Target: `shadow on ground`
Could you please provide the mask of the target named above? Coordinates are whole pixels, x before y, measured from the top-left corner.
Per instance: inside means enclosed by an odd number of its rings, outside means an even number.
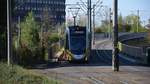
[[[68,67],[80,67],[78,66],[82,67],[86,67],[99,66],[112,66],[112,50],[92,50],[91,57],[89,57],[89,61],[87,62],[70,62],[66,61],[60,62],[49,62],[41,64],[37,64],[33,66],[29,69],[46,69],[53,68]],[[120,56],[119,58],[120,64],[119,62],[120,66],[147,66],[149,65],[144,65],[134,62],[132,62],[128,60],[124,59]]]

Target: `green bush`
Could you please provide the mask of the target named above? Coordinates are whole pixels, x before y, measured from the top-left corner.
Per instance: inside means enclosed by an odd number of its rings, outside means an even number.
[[[58,34],[51,34],[49,38],[49,41],[52,45],[52,43],[55,43],[59,41],[59,37]]]
[[[102,29],[100,28],[96,28],[95,31],[95,33],[102,33]]]
[[[16,50],[17,54],[17,59],[19,60],[15,60],[19,62],[17,63],[20,64],[24,66],[32,66],[34,64],[38,63],[45,62],[45,53],[47,52],[43,51],[45,52],[43,56],[42,48],[43,49],[42,47],[37,47],[34,51],[26,47],[20,47],[20,48]]]
[[[18,62],[19,60],[19,64],[24,65],[30,65],[28,64],[33,63],[33,59],[32,52],[29,48],[25,47],[22,47],[18,49],[17,52],[17,56],[19,57]]]
[[[16,46],[13,46],[17,48],[15,48],[15,52],[17,56],[16,58],[18,59],[19,64],[27,66],[32,64],[39,63],[47,61],[48,60],[44,58],[48,58],[48,49],[52,44],[57,42],[59,41],[59,37],[57,33],[51,33],[51,31],[45,31],[41,32],[40,30],[41,30],[39,23],[37,23],[32,12],[30,13],[28,15],[23,22],[22,21],[20,25],[21,29],[20,41],[19,46],[20,47]],[[15,39],[14,37],[14,45],[15,45],[15,42],[17,45],[17,37],[18,39],[17,35]]]
[[[39,31],[40,29],[39,23],[38,23],[35,21],[33,13],[32,12],[28,14],[28,15],[23,22],[21,22],[20,26],[21,28],[20,43],[19,47],[14,46],[16,47],[15,51],[16,49],[15,53],[16,51],[18,59],[17,61],[19,61],[19,64],[26,65],[24,66],[29,65],[39,62],[44,61],[44,56],[42,52],[43,47],[39,44],[41,44],[40,39]],[[17,41],[18,41],[15,37],[14,40],[15,38],[14,42]]]
[[[0,63],[0,84],[55,84],[58,82],[56,81],[51,79],[51,80],[46,77],[42,75],[37,74],[33,72],[26,70],[18,66],[14,65],[7,66],[9,65],[2,63]]]

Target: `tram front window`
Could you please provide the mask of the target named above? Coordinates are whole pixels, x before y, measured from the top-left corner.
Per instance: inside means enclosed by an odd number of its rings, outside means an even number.
[[[71,51],[75,54],[82,54],[86,47],[86,38],[83,36],[72,36],[70,39],[70,47]]]

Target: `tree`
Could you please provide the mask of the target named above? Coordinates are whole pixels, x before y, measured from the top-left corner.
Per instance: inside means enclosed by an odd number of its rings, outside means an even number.
[[[126,15],[125,20],[127,25],[131,25],[131,32],[142,32],[146,32],[148,30],[144,28],[141,23],[140,19],[138,18],[141,18],[136,15],[132,14],[127,16]],[[138,27],[138,31],[137,31],[137,27]]]
[[[45,8],[45,10],[43,10],[42,21],[41,25],[42,27],[42,32],[49,32],[50,31],[51,32],[52,31],[52,27],[53,23],[52,25],[52,20],[50,16],[50,11],[49,13],[48,8]]]
[[[25,46],[31,49],[36,48],[34,47],[38,46],[39,42],[40,38],[39,40],[39,33],[38,33],[40,28],[39,27],[39,26],[37,22],[36,23],[34,17],[32,12],[30,13],[29,13],[24,22],[21,23],[21,46]]]
[[[102,33],[102,29],[100,28],[95,28],[95,31],[93,32],[98,33]]]
[[[148,30],[147,28],[148,33],[147,38],[146,38],[150,44],[150,19],[148,19],[149,24],[148,22],[147,26]]]
[[[126,24],[131,25],[131,32],[136,32],[137,24],[137,16],[132,14],[133,15],[129,15],[125,17],[126,21]]]
[[[131,28],[131,24],[126,24],[126,22],[125,17],[124,19],[120,13],[118,20],[118,31],[121,32],[130,32]],[[130,19],[128,22],[130,23]]]
[[[63,25],[57,24],[57,25],[53,23],[52,25],[53,18],[50,16],[50,13],[54,13],[53,9],[52,11],[48,11],[48,8],[45,8],[45,10],[43,12],[42,20],[41,25],[40,40],[41,46],[40,44],[42,51],[42,56],[44,57],[48,57],[48,52],[50,51],[47,51],[52,49],[51,46],[52,44],[58,42],[59,38],[58,34],[55,33],[58,33],[58,29],[64,29],[62,28],[64,24]]]
[[[45,51],[48,50],[49,47],[47,46],[51,46],[49,44],[49,38],[52,32],[52,24],[51,19],[49,15],[50,11],[49,13],[47,6],[43,12],[41,25],[40,38],[40,43],[42,44],[40,44],[42,51],[42,55],[44,58],[47,52]]]
[[[20,59],[18,61],[19,63],[24,65],[28,65],[37,61],[37,60],[41,60],[44,58],[41,55],[41,49],[39,45],[40,43],[39,32],[40,28],[37,22],[35,21],[34,16],[32,12],[31,11],[22,23],[21,21],[20,28],[21,28],[20,45],[19,49],[16,49],[16,51],[18,58],[16,59]]]
[[[107,20],[103,20],[101,26],[98,28],[101,28],[102,32],[108,32],[108,28],[111,27],[109,25],[109,21]]]
[[[118,30],[119,32],[123,32],[123,18],[121,14],[120,14],[118,18]]]

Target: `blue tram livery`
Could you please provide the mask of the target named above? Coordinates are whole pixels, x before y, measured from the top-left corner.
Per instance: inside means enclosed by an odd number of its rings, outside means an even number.
[[[86,61],[87,63],[89,55],[88,40],[88,31],[86,27],[76,26],[71,26],[66,29],[66,34],[65,38],[66,36],[65,43],[65,55],[68,59],[70,61]]]

